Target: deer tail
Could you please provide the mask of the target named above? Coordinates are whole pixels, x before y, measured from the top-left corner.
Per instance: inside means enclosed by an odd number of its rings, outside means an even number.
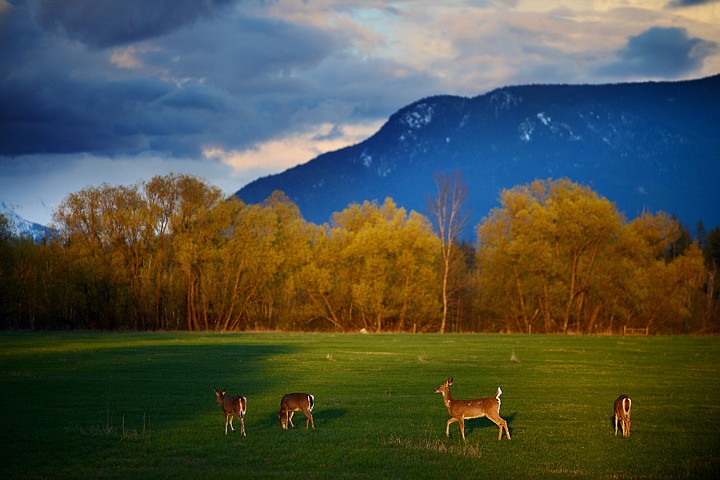
[[[312,412],[314,405],[315,402],[314,397],[312,394],[308,394],[309,406],[309,411]]]

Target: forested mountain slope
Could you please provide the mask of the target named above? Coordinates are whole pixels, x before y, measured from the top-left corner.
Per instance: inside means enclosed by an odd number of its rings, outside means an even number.
[[[258,179],[235,193],[247,203],[261,202],[275,190],[281,190],[299,206],[305,218],[316,223],[326,222],[331,214],[354,202],[392,197],[399,205],[427,214],[427,196],[434,194],[433,174],[443,171],[461,171],[468,186],[473,226],[496,205],[500,191],[532,180],[564,177],[589,186],[615,203],[631,219],[646,210],[670,212],[692,228],[701,219],[707,228],[720,225],[720,100],[720,75],[691,81],[602,85],[533,85],[504,87],[473,98],[438,96],[421,100],[396,111],[375,135],[354,146],[328,153],[284,172]]]

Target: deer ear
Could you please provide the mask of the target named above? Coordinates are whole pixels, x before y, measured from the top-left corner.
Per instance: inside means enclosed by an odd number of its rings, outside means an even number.
[[[453,381],[453,379],[451,376],[447,381],[448,385],[452,385]]]

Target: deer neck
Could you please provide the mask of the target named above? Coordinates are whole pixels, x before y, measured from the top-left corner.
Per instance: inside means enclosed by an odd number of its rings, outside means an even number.
[[[444,403],[448,409],[453,401],[450,390],[449,389],[447,390],[443,390],[442,392]]]

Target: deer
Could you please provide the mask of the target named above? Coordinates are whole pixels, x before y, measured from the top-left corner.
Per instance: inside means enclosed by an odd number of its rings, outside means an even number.
[[[502,439],[503,428],[509,441],[511,438],[506,421],[500,417],[499,412],[501,403],[500,398],[502,391],[500,387],[497,388],[496,396],[493,398],[481,398],[470,400],[456,400],[452,398],[450,387],[453,383],[453,378],[449,377],[444,383],[437,387],[434,391],[442,394],[444,403],[451,417],[446,424],[446,435],[450,438],[450,425],[454,422],[458,422],[460,427],[462,438],[465,442],[465,429],[464,420],[485,417],[486,417],[499,426],[498,440]]]
[[[244,418],[247,406],[247,401],[246,397],[238,395],[232,396],[226,394],[228,388],[227,385],[224,389],[218,390],[214,387],[213,387],[216,397],[217,404],[221,406],[225,415],[225,436],[228,432],[228,423],[233,433],[235,431],[233,425],[233,416],[235,416],[239,419],[241,426],[241,435],[246,436],[244,424]]]
[[[631,420],[631,408],[632,400],[626,395],[621,395],[614,401],[614,411],[615,433],[617,437],[618,429],[618,422],[620,422],[623,436],[628,437],[630,436]]]
[[[312,429],[315,430],[313,417],[311,413],[314,407],[315,400],[313,395],[305,393],[290,393],[283,396],[280,403],[280,411],[278,415],[282,428],[288,430],[288,422],[294,430],[295,426],[292,421],[293,413],[300,411],[306,416],[306,430],[309,429],[310,424],[312,424]]]

